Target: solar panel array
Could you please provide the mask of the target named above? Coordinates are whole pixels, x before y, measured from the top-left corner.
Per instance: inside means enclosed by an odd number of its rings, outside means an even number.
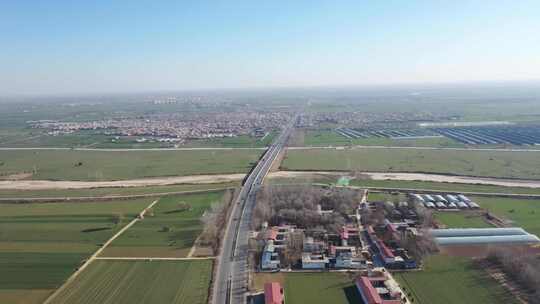
[[[467,144],[481,145],[486,144],[500,144],[523,145],[540,145],[540,126],[492,126],[490,127],[470,127],[448,128],[434,128],[433,131],[462,143]]]
[[[424,128],[410,129],[376,129],[378,130],[366,129],[340,128],[334,130],[339,134],[350,139],[367,138],[414,139],[440,137],[446,137],[464,144],[473,145],[529,145],[540,145],[540,126],[534,125],[527,126],[519,125],[512,126],[497,126],[465,127]]]

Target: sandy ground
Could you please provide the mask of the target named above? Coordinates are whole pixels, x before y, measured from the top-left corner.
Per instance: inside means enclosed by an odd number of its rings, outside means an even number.
[[[223,174],[219,175],[199,175],[156,178],[140,179],[116,181],[60,181],[38,180],[0,180],[0,190],[36,190],[59,189],[78,189],[122,187],[161,186],[165,185],[182,184],[207,184],[240,181],[244,178],[245,174]],[[514,187],[540,188],[540,181],[532,180],[518,180],[461,176],[453,176],[434,174],[408,173],[361,172],[356,174],[361,174],[365,179],[380,180],[426,181],[472,184],[494,185],[499,186]],[[350,175],[350,172],[320,171],[278,171],[269,173],[268,178],[297,178],[314,179],[318,177],[337,177]]]
[[[463,176],[454,176],[435,174],[407,173],[365,172],[359,172],[368,179],[377,180],[391,180],[414,181],[446,182],[451,183],[477,184],[503,186],[508,187],[517,187],[540,188],[540,181],[536,180],[519,180],[492,178],[486,178]],[[327,176],[337,176],[350,175],[350,172],[313,171],[279,171],[277,172],[270,173],[269,177],[274,178],[314,178],[318,175]]]
[[[122,187],[160,186],[178,184],[207,184],[227,182],[240,181],[244,178],[245,174],[224,174],[220,175],[205,175],[185,176],[141,179],[114,181],[60,181],[38,180],[22,180],[0,181],[0,190],[14,189],[17,190],[35,190],[58,189],[80,189],[97,188]]]

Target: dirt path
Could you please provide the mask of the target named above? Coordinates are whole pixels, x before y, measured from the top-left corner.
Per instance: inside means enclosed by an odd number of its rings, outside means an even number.
[[[71,282],[101,254],[105,248],[123,233],[132,226],[140,220],[140,217],[136,217],[129,223],[120,230],[109,239],[89,258],[85,261],[83,265],[79,268],[66,280],[62,286],[61,286],[52,294],[45,300],[43,304],[47,304],[51,302],[56,296],[68,286],[70,282]],[[144,216],[147,210],[151,209],[159,200],[155,200],[147,206],[143,211],[141,211],[140,215]]]
[[[37,190],[60,189],[81,189],[98,188],[121,187],[161,186],[165,185],[184,184],[206,184],[230,182],[243,180],[245,174],[241,174],[202,175],[182,176],[155,178],[127,180],[115,181],[61,181],[39,180],[0,180],[0,190]]]
[[[199,260],[212,260],[216,258],[214,257],[187,257],[183,258],[173,257],[96,257],[95,260],[130,260],[137,261],[135,260],[154,261],[180,261]]]
[[[0,203],[27,202],[52,202],[67,201],[74,202],[81,201],[79,202],[90,201],[107,201],[129,199],[151,197],[158,197],[176,195],[187,194],[202,193],[207,192],[220,191],[230,189],[234,189],[234,187],[219,187],[215,188],[210,188],[195,190],[191,190],[168,192],[155,192],[142,194],[124,195],[115,195],[93,196],[78,196],[56,197],[4,197],[0,198]]]
[[[376,180],[416,181],[437,182],[457,183],[466,184],[475,184],[490,185],[510,187],[540,188],[540,181],[536,180],[519,180],[496,178],[487,178],[464,176],[455,176],[436,174],[408,173],[366,172],[361,172],[359,173],[369,179]],[[269,173],[269,178],[303,178],[316,177],[317,175],[328,176],[333,176],[337,177],[345,175],[350,175],[350,172],[314,171],[280,171]]]

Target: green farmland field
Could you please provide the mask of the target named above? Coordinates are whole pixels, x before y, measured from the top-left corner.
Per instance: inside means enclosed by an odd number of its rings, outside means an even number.
[[[95,151],[67,150],[32,150],[0,151],[0,177],[24,172],[33,174],[32,179],[69,180],[117,180],[152,177],[226,173],[238,173],[247,172],[258,159],[263,150],[201,150],[185,151]]]
[[[108,247],[102,254],[102,256],[155,257],[185,257],[187,253],[202,230],[201,216],[213,203],[220,202],[223,196],[223,191],[212,192],[165,197],[160,199],[158,203],[153,207],[153,216],[146,216],[144,220],[140,221],[125,232]],[[182,203],[186,204],[191,208],[188,210],[181,209]]]
[[[342,274],[329,273],[325,274],[297,274],[291,273],[286,276],[285,283],[285,297],[288,303],[292,304],[313,303],[313,304],[320,303],[360,303],[361,299],[352,279]]]
[[[288,150],[281,166],[283,170],[317,170],[330,171],[334,170],[345,171],[355,170],[366,171],[399,172],[418,172],[491,177],[523,178],[532,179],[540,179],[540,152],[529,152],[444,150],[394,149],[370,148],[355,148],[342,150],[330,149]]]
[[[254,277],[255,288],[262,289],[265,283],[270,282],[279,282],[284,286],[285,298],[286,303],[291,304],[297,304],[310,303],[314,304],[339,303],[352,304],[361,303],[361,298],[354,284],[354,275],[352,276],[342,273],[283,273],[259,273]]]
[[[458,258],[439,255],[430,257],[426,262],[424,269],[420,271],[395,273],[394,276],[398,281],[406,294],[411,293],[415,303],[426,304],[506,304],[516,303],[510,295],[495,281],[486,273],[481,269],[476,268],[471,261],[465,258]]]
[[[208,293],[212,268],[212,261],[107,261],[99,260],[94,262],[61,292],[51,303],[58,304],[68,303],[89,304],[99,303],[104,304],[162,303],[179,304],[202,304],[207,303]]]
[[[28,204],[0,204],[0,303],[39,303],[54,289],[61,285],[82,261],[93,253],[99,245],[110,237],[150,203],[150,199],[115,201],[108,202]]]
[[[494,227],[489,224],[479,215],[466,212],[436,212],[435,215],[435,219],[449,228],[483,228]]]
[[[479,203],[481,207],[487,209],[498,216],[512,221],[514,226],[522,227],[523,228],[530,233],[540,236],[540,200],[526,199],[493,198],[479,197],[471,197],[475,202]]]

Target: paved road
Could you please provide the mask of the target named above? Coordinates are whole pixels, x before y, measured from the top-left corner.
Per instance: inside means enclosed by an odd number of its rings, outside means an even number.
[[[361,145],[341,146],[335,145],[337,146],[301,146],[289,147],[286,149],[293,150],[305,150],[328,149],[402,149],[425,150],[440,150],[463,151],[473,151],[512,152],[540,152],[540,149],[516,148],[470,148],[448,147],[444,147],[404,146],[395,146]]]
[[[273,143],[267,150],[265,154],[247,178],[237,200],[234,205],[225,231],[220,254],[217,261],[217,269],[215,275],[213,288],[212,301],[215,304],[230,304],[228,303],[240,304],[245,303],[245,297],[247,289],[248,267],[247,263],[248,255],[248,244],[251,216],[255,202],[255,194],[262,183],[270,168],[273,162],[279,154],[284,148],[287,140],[294,126],[294,123],[298,116],[295,117],[283,130]]]
[[[4,151],[31,150],[52,150],[85,151],[110,152],[126,152],[149,151],[180,151],[219,150],[265,150],[265,147],[200,147],[168,148],[81,148],[59,147],[0,147],[0,151]]]

